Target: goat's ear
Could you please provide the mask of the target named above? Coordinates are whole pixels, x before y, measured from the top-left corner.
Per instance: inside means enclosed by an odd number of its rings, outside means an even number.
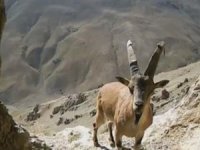
[[[155,88],[161,88],[168,84],[169,82],[169,80],[163,80],[161,81],[160,81],[156,83],[155,84]]]
[[[115,78],[121,83],[127,86],[129,85],[129,80],[125,78],[118,76]]]

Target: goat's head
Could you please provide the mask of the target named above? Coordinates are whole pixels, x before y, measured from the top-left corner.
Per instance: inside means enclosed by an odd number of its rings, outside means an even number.
[[[164,49],[164,42],[161,42],[157,44],[157,47],[149,62],[148,66],[144,74],[144,75],[140,73],[139,68],[137,62],[136,56],[134,51],[132,42],[129,40],[127,44],[128,58],[130,67],[131,79],[132,80],[128,80],[122,77],[116,77],[118,80],[129,88],[131,95],[132,93],[133,103],[133,107],[136,112],[141,113],[146,103],[150,100],[150,96],[151,96],[154,90],[154,89],[162,87],[166,85],[169,81],[170,80],[163,80],[156,83],[154,83],[153,79],[156,69],[159,59],[160,55]]]

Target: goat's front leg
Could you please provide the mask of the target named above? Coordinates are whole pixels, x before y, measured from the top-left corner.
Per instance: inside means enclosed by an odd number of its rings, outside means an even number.
[[[135,139],[135,145],[134,146],[135,150],[141,149],[141,143],[144,135],[144,131],[139,131],[136,136]]]

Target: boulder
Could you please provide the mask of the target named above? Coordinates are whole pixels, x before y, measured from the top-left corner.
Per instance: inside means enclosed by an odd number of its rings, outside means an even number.
[[[168,99],[170,95],[170,93],[165,89],[163,89],[162,92],[161,98],[164,99]]]

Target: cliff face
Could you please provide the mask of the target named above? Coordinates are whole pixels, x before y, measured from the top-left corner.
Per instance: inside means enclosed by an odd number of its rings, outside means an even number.
[[[0,100],[0,150],[23,150],[42,149],[49,149],[42,141],[38,141],[37,138],[30,137],[29,133],[22,127],[20,125],[16,124],[12,117],[8,112],[8,110],[2,102]],[[6,22],[5,11],[4,1],[2,0],[0,0],[0,40],[1,42],[1,37],[3,30],[5,22]],[[0,57],[0,70],[1,68],[1,55]]]
[[[125,51],[126,43],[128,39],[135,41],[139,64],[143,71],[147,64],[150,56],[159,40],[163,40],[167,42],[166,57],[162,57],[158,68],[158,72],[168,70],[179,67],[198,60],[200,55],[199,47],[200,32],[199,34],[200,24],[200,3],[196,0],[189,2],[186,0],[180,1],[168,0],[164,1],[146,0],[142,1],[132,0],[84,0],[86,1],[79,0],[75,1],[69,0],[60,1],[44,0],[19,0],[21,1],[12,0],[6,1],[7,15],[7,22],[2,42],[1,52],[3,59],[3,68],[2,73],[3,77],[1,87],[2,85],[0,96],[7,103],[11,104],[21,102],[21,104],[29,104],[47,100],[51,96],[59,95],[61,92],[66,93],[70,93],[84,91],[94,88],[103,83],[113,80],[116,75],[120,74],[128,77],[129,75],[127,60],[127,55]]]
[[[30,148],[29,137],[30,139],[29,133],[24,129],[16,124],[12,118],[8,113],[8,111],[4,105],[0,102],[0,149],[3,150],[14,150],[12,149],[19,150],[29,150]]]
[[[29,140],[29,133],[25,130],[16,124],[12,118],[8,113],[8,112],[7,108],[3,105],[1,101],[0,102],[0,149],[3,150],[5,149],[10,150],[16,149],[17,150],[26,150],[30,149]],[[0,40],[1,42],[1,37],[6,19],[5,14],[4,0],[0,0]]]

